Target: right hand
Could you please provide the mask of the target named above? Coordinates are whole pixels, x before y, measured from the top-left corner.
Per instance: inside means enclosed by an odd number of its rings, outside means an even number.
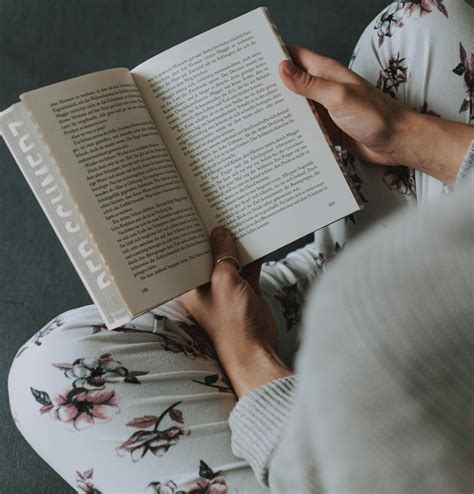
[[[289,89],[313,101],[332,142],[349,150],[362,159],[380,165],[405,165],[431,175],[446,183],[453,183],[469,144],[474,137],[474,130],[472,126],[418,113],[404,106],[372,85],[366,80],[338,62],[301,47],[288,47],[295,64],[288,60],[281,62],[279,69],[282,80]]]

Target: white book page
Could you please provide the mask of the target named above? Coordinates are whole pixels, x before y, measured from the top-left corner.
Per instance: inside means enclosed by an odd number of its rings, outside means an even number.
[[[208,239],[193,205],[131,76],[127,69],[112,69],[70,80],[24,94],[22,99],[37,124],[71,192],[72,196],[104,258],[130,311],[134,315],[207,281],[211,270],[212,261]]]
[[[239,260],[245,264],[359,209],[358,205],[331,151],[307,101],[287,89],[279,79],[278,63],[287,57],[269,22],[263,9],[257,9],[172,48],[136,67],[132,74],[208,232],[218,224],[223,224],[230,228],[237,240]]]

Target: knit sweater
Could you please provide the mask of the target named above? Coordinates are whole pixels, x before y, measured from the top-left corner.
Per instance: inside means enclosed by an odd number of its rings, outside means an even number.
[[[233,452],[248,461],[260,481],[279,493],[440,493],[471,492],[474,485],[474,237],[473,191],[474,140],[459,171],[455,190],[429,211],[401,213],[390,230],[366,235],[334,261],[324,278],[310,292],[303,320],[303,342],[296,366],[296,375],[273,381],[246,394],[239,400],[230,417]]]

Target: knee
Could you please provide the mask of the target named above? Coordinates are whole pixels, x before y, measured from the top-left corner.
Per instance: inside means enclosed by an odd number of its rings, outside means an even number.
[[[94,306],[88,306],[66,312],[56,317],[37,332],[18,350],[11,365],[8,377],[8,386],[9,402],[12,416],[19,430],[26,437],[27,430],[21,423],[31,423],[31,414],[37,415],[39,406],[39,415],[45,413],[51,403],[51,397],[43,388],[56,379],[54,372],[56,364],[68,350],[76,347],[85,336],[94,332],[94,328],[101,328],[102,322],[99,314]]]
[[[64,402],[68,389],[64,382],[64,368],[61,368],[62,362],[69,362],[77,350],[77,346],[88,340],[88,336],[94,331],[93,325],[100,326],[103,321],[94,306],[88,306],[63,313],[44,326],[21,347],[14,358],[8,376],[8,388],[9,404],[12,417],[18,430],[38,455],[63,476],[72,486],[74,481],[74,470],[66,459],[71,448],[75,447],[76,442],[72,441],[69,447],[70,430],[63,431],[53,423],[59,421],[66,422],[71,413]],[[59,442],[60,438],[63,444],[62,453],[58,454]],[[48,420],[47,415],[57,420]]]

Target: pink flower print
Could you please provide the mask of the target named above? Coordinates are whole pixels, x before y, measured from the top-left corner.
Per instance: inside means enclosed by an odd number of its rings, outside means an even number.
[[[202,460],[200,461],[199,476],[202,478],[198,480],[185,491],[188,494],[228,494],[230,491],[226,481],[225,476],[222,471],[215,472]]]
[[[97,390],[93,391],[82,388],[73,388],[65,393],[57,396],[54,403],[46,392],[30,388],[35,400],[42,405],[39,411],[42,415],[48,412],[53,419],[72,425],[73,430],[79,431],[92,426],[97,422],[108,422],[119,410],[117,403],[117,399],[114,391]]]
[[[203,460],[200,460],[199,475],[200,479],[190,484],[183,490],[177,490],[177,484],[173,481],[169,481],[165,483],[159,482],[151,482],[149,483],[145,492],[147,494],[230,494],[230,490],[223,472],[221,471],[214,472]]]
[[[401,0],[391,4],[382,13],[375,23],[374,28],[377,32],[379,48],[383,44],[385,39],[393,36],[397,30],[405,25],[407,19],[411,19],[416,20],[432,12],[434,7],[448,19],[448,13],[443,0],[423,0],[405,1]]]
[[[53,418],[59,421],[73,425],[74,429],[79,431],[90,427],[97,422],[107,422],[118,413],[119,409],[117,403],[116,395],[114,391],[97,390],[87,390],[83,388],[73,388],[72,390],[56,398],[56,405],[51,409],[50,413]]]
[[[199,358],[217,359],[217,356],[211,341],[205,332],[203,328],[196,324],[190,325],[183,323],[179,323],[179,327],[187,334],[188,338],[192,341],[191,345],[194,351]]]
[[[118,448],[123,452],[131,453],[132,461],[136,462],[143,458],[148,451],[158,457],[164,456],[172,446],[174,446],[178,443],[179,437],[189,435],[190,431],[176,426],[174,426],[162,431],[138,431],[132,434],[133,435]]]
[[[73,387],[83,387],[91,389],[104,387],[106,383],[129,382],[127,383],[141,384],[137,377],[148,374],[148,371],[130,371],[118,361],[113,359],[110,354],[104,354],[96,358],[94,357],[80,358],[75,360],[72,364],[66,363],[57,363],[52,365],[64,371],[64,375],[73,381]]]
[[[163,350],[175,353],[182,353],[188,358],[194,360],[197,358],[204,359],[217,359],[217,355],[209,338],[203,329],[199,326],[195,324],[190,325],[185,323],[169,320],[163,316],[155,315],[155,319],[160,322],[161,331],[153,333],[159,338],[159,342]]]
[[[83,472],[76,471],[76,484],[79,492],[87,494],[102,494],[100,490],[95,487],[92,481],[93,474],[94,470],[91,469]]]
[[[466,95],[461,104],[459,111],[461,113],[468,111],[469,120],[472,120],[474,115],[473,107],[474,87],[474,53],[468,54],[460,41],[459,46],[459,52],[460,62],[453,70],[454,73],[459,76],[463,76],[464,80]]]
[[[383,180],[389,189],[396,191],[404,195],[416,195],[416,189],[414,171],[404,166],[391,166],[386,168],[383,178]]]
[[[398,2],[394,2],[382,13],[375,23],[374,28],[377,32],[377,35],[379,39],[378,42],[379,47],[382,45],[386,37],[392,37],[396,29],[403,27],[403,20],[404,14],[402,6]]]
[[[407,15],[413,18],[419,18],[424,16],[432,12],[434,8],[441,12],[447,19],[448,13],[446,8],[443,2],[445,0],[414,0],[412,1],[399,2]]]
[[[204,385],[218,390],[218,392],[233,392],[231,384],[226,375],[219,376],[219,374],[212,374],[204,377],[203,380],[193,379],[192,381],[196,383]],[[219,384],[219,378],[223,384]]]
[[[406,83],[408,79],[408,68],[406,64],[406,58],[400,58],[400,52],[397,56],[390,57],[385,68],[379,72],[379,77],[375,86],[380,89],[385,93],[389,94],[391,97],[396,98],[398,91],[400,85]]]
[[[62,317],[57,317],[47,325],[35,334],[33,338],[34,343],[39,346],[42,344],[42,339],[49,334],[64,324],[64,321],[60,318]]]
[[[176,483],[172,481],[169,481],[164,484],[160,482],[151,482],[145,490],[145,494],[179,494],[184,492],[182,491],[177,491],[177,487]]]
[[[148,415],[142,417],[138,417],[128,422],[126,426],[142,429],[135,432],[123,443],[117,449],[119,455],[130,453],[133,462],[137,462],[141,459],[149,452],[158,457],[165,455],[171,447],[177,444],[181,436],[186,436],[190,434],[190,430],[185,428],[174,425],[164,430],[159,430],[160,423],[167,417],[173,421],[182,424],[184,423],[182,411],[175,407],[182,402],[177,402],[170,406],[159,416]],[[152,430],[144,430],[150,428]]]

